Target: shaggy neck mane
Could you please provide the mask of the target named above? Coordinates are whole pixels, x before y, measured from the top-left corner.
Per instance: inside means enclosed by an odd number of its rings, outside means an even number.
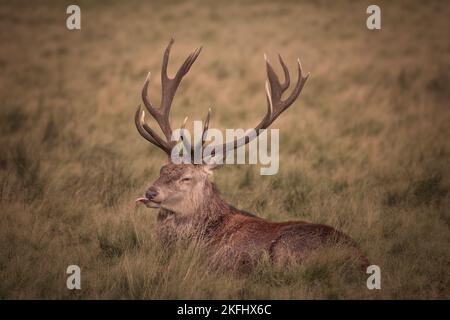
[[[220,197],[220,193],[218,189],[214,183],[207,181],[206,189],[206,193],[203,197],[202,201],[197,209],[199,214],[207,216],[209,218],[214,218],[228,213],[229,209],[229,205]]]

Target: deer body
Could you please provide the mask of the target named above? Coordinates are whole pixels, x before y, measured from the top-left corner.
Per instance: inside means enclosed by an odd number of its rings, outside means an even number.
[[[324,246],[328,243],[342,243],[355,248],[355,253],[363,265],[367,265],[367,260],[359,251],[354,241],[348,236],[329,226],[299,221],[271,222],[252,214],[239,210],[222,200],[216,187],[209,179],[213,169],[218,167],[217,163],[206,162],[202,164],[174,164],[169,158],[169,163],[161,167],[160,176],[147,191],[144,196],[135,200],[151,208],[159,208],[157,234],[162,243],[169,245],[181,239],[194,239],[204,241],[215,258],[224,266],[235,269],[250,265],[265,253],[275,262],[293,259],[300,262],[307,258],[313,251]],[[147,140],[167,153],[169,157],[176,143],[171,140],[172,131],[169,121],[169,113],[175,93],[183,77],[189,70],[200,53],[200,48],[194,51],[186,60],[173,78],[167,77],[167,67],[172,40],[165,51],[161,76],[162,84],[162,96],[160,108],[155,108],[147,97],[149,77],[145,81],[142,93],[142,99],[147,110],[156,120],[166,138],[162,139],[146,124],[144,111],[139,107],[135,116],[135,124],[140,134]],[[273,121],[294,102],[299,95],[307,79],[304,75],[299,61],[298,64],[298,79],[293,91],[284,101],[281,97],[290,85],[289,72],[281,57],[279,57],[285,80],[281,83],[267,59],[266,63],[268,80],[265,85],[268,105],[267,114],[255,128],[257,134],[270,126]],[[246,144],[256,137],[245,136],[230,143],[213,150],[221,150],[224,155],[230,148],[236,148]],[[201,146],[205,145],[210,116],[210,111],[205,121]],[[189,151],[194,152],[194,147]]]
[[[362,265],[367,265],[367,261],[351,238],[329,226],[301,221],[273,222],[261,218],[248,212],[237,209],[223,200],[220,196],[216,187],[208,178],[209,172],[198,166],[182,164],[178,165],[169,163],[162,168],[160,177],[152,186],[144,199],[139,200],[148,206],[160,208],[157,220],[157,235],[162,244],[169,247],[178,240],[200,240],[205,242],[211,251],[212,256],[220,260],[222,267],[235,270],[244,270],[266,253],[275,264],[291,259],[300,262],[309,256],[314,250],[331,243],[340,243],[354,247],[358,258]],[[175,201],[182,198],[183,202]]]

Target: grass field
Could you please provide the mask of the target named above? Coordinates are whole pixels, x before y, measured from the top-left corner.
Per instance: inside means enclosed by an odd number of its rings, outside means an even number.
[[[100,298],[140,298],[343,299],[450,298],[450,104],[450,43],[448,39],[450,5],[443,1],[379,1],[382,11],[382,30],[369,32],[365,24],[368,1],[226,1],[194,1],[187,3],[179,1],[80,1],[82,30],[69,32],[65,25],[67,4],[63,1],[0,1],[0,99],[1,148],[0,161],[0,298]],[[372,263],[381,266],[382,290],[367,290],[365,276],[349,272],[345,260],[336,251],[319,254],[301,266],[282,269],[262,261],[251,274],[238,276],[210,271],[202,249],[185,243],[171,253],[162,250],[155,238],[156,211],[135,205],[134,201],[156,178],[166,156],[139,136],[132,121],[147,71],[154,73],[150,94],[157,104],[160,96],[159,75],[163,51],[171,36],[176,37],[169,71],[173,73],[190,51],[202,44],[204,50],[182,84],[173,105],[172,122],[177,126],[187,114],[192,119],[203,118],[209,106],[213,106],[212,128],[252,128],[267,110],[264,92],[265,73],[263,52],[274,62],[279,51],[293,71],[297,56],[311,75],[299,100],[273,124],[273,128],[280,128],[280,172],[275,176],[259,176],[259,166],[244,165],[223,167],[213,177],[224,198],[236,206],[275,221],[298,219],[328,224],[346,232],[356,240]],[[71,264],[80,265],[82,290],[69,291],[66,287],[66,267]]]

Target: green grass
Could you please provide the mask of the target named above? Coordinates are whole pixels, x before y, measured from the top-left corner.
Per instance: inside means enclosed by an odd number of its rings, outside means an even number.
[[[48,0],[37,3],[0,3],[1,44],[0,59],[1,84],[0,134],[0,298],[140,298],[344,299],[449,298],[450,148],[450,119],[449,96],[450,48],[447,35],[450,6],[443,2],[397,1],[382,2],[382,31],[368,31],[365,26],[367,4],[350,1],[328,2],[284,1],[279,3],[250,1],[221,4],[210,2],[124,2],[96,3],[81,1],[82,31],[68,31],[65,27],[65,6]],[[140,100],[140,88],[149,69],[153,73],[150,97],[159,104],[159,74],[163,50],[172,34],[176,38],[169,70],[171,74],[193,48],[203,44],[204,50],[182,84],[173,105],[172,121],[177,127],[188,114],[191,120],[203,118],[209,106],[213,106],[212,128],[247,128],[255,125],[265,112],[263,52],[274,62],[279,51],[291,69],[299,56],[305,70],[312,73],[299,100],[272,125],[280,130],[280,172],[274,176],[260,176],[258,167],[245,165],[224,167],[213,177],[225,199],[236,206],[275,221],[299,219],[333,226],[353,236],[372,263],[381,266],[382,290],[368,291],[365,275],[356,271],[341,248],[325,248],[301,266],[277,267],[262,259],[251,274],[232,275],[212,269],[200,244],[183,243],[168,253],[155,240],[156,211],[134,205],[134,201],[157,178],[160,166],[166,162],[164,155],[138,135],[132,119]],[[72,263],[81,266],[81,291],[66,290],[66,267]]]

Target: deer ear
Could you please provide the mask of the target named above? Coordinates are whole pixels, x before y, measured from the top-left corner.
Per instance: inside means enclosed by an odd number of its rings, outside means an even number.
[[[212,162],[214,161],[210,161],[210,162],[203,165],[203,171],[204,169],[207,174],[213,174],[213,170],[215,170],[221,167],[222,165],[223,164]]]
[[[221,165],[222,164],[211,163],[209,164],[205,164],[203,165],[203,169],[208,175],[212,175],[213,174],[213,170],[218,169]]]
[[[208,174],[212,174],[214,170],[222,166],[223,165],[223,161],[221,157],[215,156],[217,157],[213,157],[209,156],[210,157],[205,157],[203,160],[203,167],[206,173]]]

